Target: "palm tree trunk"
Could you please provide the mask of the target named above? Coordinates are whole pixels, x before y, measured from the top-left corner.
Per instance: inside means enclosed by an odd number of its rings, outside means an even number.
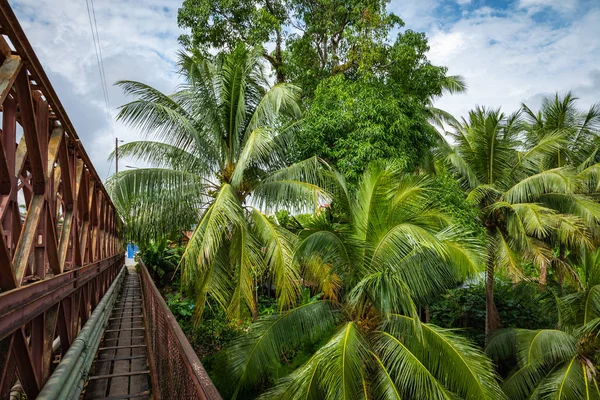
[[[539,281],[540,285],[545,286],[546,286],[547,282],[547,264],[544,262],[542,262],[540,266],[540,276]]]
[[[490,249],[488,256],[487,265],[486,288],[486,324],[485,328],[486,338],[491,333],[496,330],[499,326],[499,317],[497,309],[495,305],[494,298],[494,262],[493,251]]]
[[[562,245],[559,248],[559,262],[556,269],[558,286],[558,295],[561,296],[563,295],[564,277],[564,273],[563,264],[565,261],[565,251]]]

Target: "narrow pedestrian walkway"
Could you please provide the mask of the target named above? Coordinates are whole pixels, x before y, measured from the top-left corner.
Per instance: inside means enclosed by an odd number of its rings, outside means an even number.
[[[150,399],[150,369],[148,363],[141,290],[139,276],[133,267],[128,267],[128,274],[123,283],[119,297],[113,309],[93,364],[83,398],[87,400],[103,399],[107,400],[128,399]]]

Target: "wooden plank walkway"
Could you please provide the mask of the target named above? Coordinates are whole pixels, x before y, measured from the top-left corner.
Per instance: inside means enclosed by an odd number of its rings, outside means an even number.
[[[93,364],[83,398],[85,400],[150,399],[150,374],[147,356],[144,317],[142,303],[142,294],[138,273],[130,267],[109,320]]]

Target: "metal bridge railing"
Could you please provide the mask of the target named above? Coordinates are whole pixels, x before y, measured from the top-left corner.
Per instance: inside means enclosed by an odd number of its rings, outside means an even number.
[[[89,319],[62,359],[60,364],[46,383],[39,395],[37,400],[78,399],[85,386],[88,374],[96,353],[113,306],[116,301],[123,281],[126,274],[125,267],[122,267],[116,278],[91,315]]]
[[[167,399],[196,399],[221,400],[220,396],[198,358],[158,290],[144,265],[141,261],[139,265],[141,282],[143,294],[143,305],[145,317],[148,352],[154,398]]]

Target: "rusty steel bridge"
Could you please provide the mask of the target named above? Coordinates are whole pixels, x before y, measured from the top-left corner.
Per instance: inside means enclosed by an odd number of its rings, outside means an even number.
[[[70,398],[101,399],[220,399],[219,395],[143,265],[129,269],[124,266],[122,223],[69,118],[7,0],[0,0],[0,105],[1,119],[0,148],[0,296],[0,399],[66,399]]]

